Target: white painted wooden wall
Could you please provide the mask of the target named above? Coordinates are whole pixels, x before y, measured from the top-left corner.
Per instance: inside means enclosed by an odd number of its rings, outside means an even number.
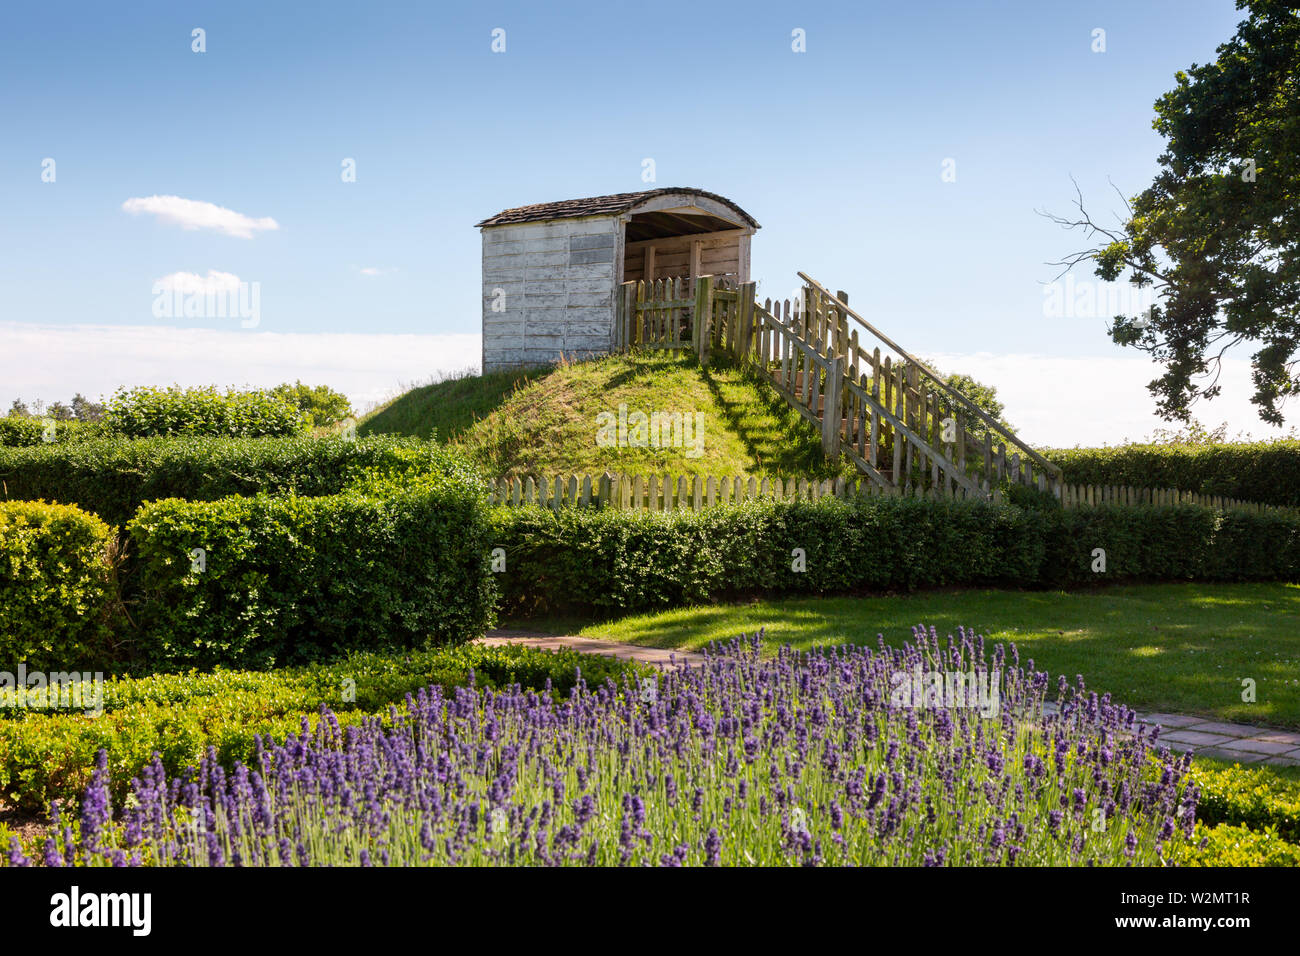
[[[614,294],[623,258],[623,222],[619,217],[611,216],[484,227],[482,231],[483,331],[483,371],[553,363],[563,355],[574,358],[610,350],[614,316]]]

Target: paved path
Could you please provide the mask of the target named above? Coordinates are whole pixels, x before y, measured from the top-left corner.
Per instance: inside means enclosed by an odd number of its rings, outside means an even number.
[[[1193,750],[1197,755],[1244,763],[1260,763],[1274,765],[1300,765],[1300,734],[1264,727],[1210,720],[1203,717],[1173,714],[1155,713],[1139,715],[1146,722],[1160,724],[1164,729],[1159,739],[1173,750]]]
[[[1160,724],[1164,729],[1159,739],[1173,750],[1192,750],[1198,755],[1247,764],[1253,763],[1300,766],[1300,733],[1244,724],[1220,722],[1203,717],[1163,713],[1140,713],[1137,718],[1143,722]],[[491,645],[522,643],[551,650],[566,649],[669,667],[674,661],[695,664],[703,662],[704,655],[692,652],[675,651],[583,637],[547,635],[522,630],[502,629],[489,632],[480,642]],[[1056,705],[1049,703],[1045,706],[1051,710]]]
[[[558,636],[513,629],[498,629],[490,632],[478,642],[488,645],[498,645],[510,643],[522,643],[531,646],[551,650],[568,649],[584,653],[599,654],[620,659],[664,666],[670,666],[674,661],[700,665],[704,660],[704,655],[698,653],[639,646],[631,644],[572,636]]]

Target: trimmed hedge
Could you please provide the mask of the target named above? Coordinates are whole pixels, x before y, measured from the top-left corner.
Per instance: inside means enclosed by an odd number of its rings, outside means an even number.
[[[232,389],[223,393],[214,387],[164,388],[143,386],[118,391],[108,403],[104,416],[105,423],[112,431],[131,437],[198,435],[218,437],[286,437],[303,432],[311,421],[295,403],[286,398],[263,391],[240,391]]]
[[[1063,587],[1118,579],[1189,580],[1219,577],[1208,573],[1208,563],[1212,554],[1217,516],[1211,508],[1184,506],[1136,506],[1105,505],[1096,507],[1059,509],[1047,514],[1045,559],[1033,584]],[[1105,551],[1105,572],[1093,572],[1095,548]]]
[[[328,497],[232,497],[206,503],[171,499],[146,505],[128,525],[138,589],[139,656],[145,663],[160,667],[265,666],[321,659],[348,649],[412,648],[432,643],[455,643],[482,633],[492,623],[497,591],[489,566],[489,519],[481,487],[450,477],[428,477],[381,498],[356,491]]]
[[[1220,511],[1200,506],[1136,506],[1109,505],[1086,508],[1058,509],[1049,524],[1046,557],[1037,583],[1049,586],[1075,586],[1115,579],[1225,581],[1275,580],[1300,581],[1300,515],[1277,512],[1258,513],[1234,509]],[[1094,547],[1106,551],[1106,572],[1100,575],[1091,571]]]
[[[1300,866],[1300,782],[1285,778],[1271,768],[1255,765],[1248,767],[1237,765],[1218,767],[1197,762],[1192,771],[1192,779],[1199,792],[1196,809],[1196,832],[1191,842],[1179,846],[1177,863],[1190,866]]]
[[[119,798],[156,752],[169,776],[196,765],[209,746],[215,749],[219,760],[228,768],[237,760],[254,767],[258,734],[280,740],[319,720],[319,707],[327,706],[341,725],[356,724],[370,715],[385,715],[388,708],[429,685],[499,687],[517,684],[539,691],[567,694],[579,677],[592,687],[641,673],[641,666],[609,658],[515,646],[468,645],[399,655],[355,654],[331,664],[267,672],[221,671],[208,674],[168,674],[105,681],[102,716],[89,721],[79,713],[0,710],[0,797],[29,811],[44,811],[52,799],[79,800],[90,779],[99,749],[106,749],[113,782]]]
[[[114,585],[109,553],[114,531],[101,520],[74,507],[34,502],[0,502],[0,670],[14,671],[19,662],[34,670],[71,670],[102,658],[110,635],[109,621]]]
[[[0,419],[0,447],[28,447],[47,443],[45,428],[46,419],[26,416],[9,416]],[[107,434],[107,429],[99,422],[84,422],[75,420],[56,421],[52,437],[52,443],[64,443],[87,440]]]
[[[1285,840],[1272,826],[1258,830],[1234,824],[1223,824],[1208,826],[1198,823],[1191,841],[1180,843],[1175,851],[1175,861],[1178,865],[1193,867],[1293,867],[1300,866],[1300,846]]]
[[[1197,807],[1197,819],[1209,824],[1241,824],[1260,830],[1272,829],[1283,839],[1300,845],[1300,783],[1234,765],[1223,769],[1195,768],[1194,779],[1200,791]]]
[[[733,594],[760,592],[832,592],[861,588],[902,589],[963,583],[1013,584],[1033,574],[1041,560],[1041,543],[1027,528],[1039,520],[1031,511],[977,502],[949,502],[943,507],[921,499],[877,498],[846,503],[835,498],[814,502],[749,503],[694,512],[653,513],[610,510],[499,508],[496,544],[506,551],[506,604],[519,610],[538,611],[577,606],[622,610],[677,606]],[[795,572],[796,548],[803,551],[807,572]]]
[[[350,441],[340,436],[244,439],[194,437],[133,439],[117,436],[66,444],[49,444],[20,448],[0,448],[0,481],[9,499],[52,500],[75,504],[118,526],[127,523],[145,501],[173,498],[208,501],[234,495],[295,492],[309,497],[333,494],[372,475],[457,474],[476,481],[469,465],[460,456],[430,442],[383,436]]]
[[[1300,506],[1300,440],[1288,439],[1269,442],[1205,444],[1134,444],[1110,448],[1082,448],[1041,451],[1044,456],[1062,468],[1067,484],[1120,485],[1149,488],[1169,488],[1279,506]]]
[[[684,605],[755,593],[825,593],[949,586],[1078,587],[1125,580],[1300,580],[1300,516],[1283,513],[1219,512],[1198,506],[1122,506],[1021,508],[1005,504],[885,497],[815,502],[754,502],[693,512],[662,513],[572,509],[497,508],[494,544],[506,552],[506,572],[501,575],[507,608],[528,614],[582,608],[621,612]],[[1105,573],[1092,571],[1096,547],[1106,551]],[[795,571],[795,549],[803,549],[807,570]]]

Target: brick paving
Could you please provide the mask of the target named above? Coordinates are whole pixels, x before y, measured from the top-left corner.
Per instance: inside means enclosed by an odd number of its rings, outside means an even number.
[[[1198,716],[1163,713],[1138,713],[1138,719],[1149,724],[1158,724],[1165,728],[1159,739],[1173,750],[1191,750],[1198,755],[1243,763],[1300,766],[1300,733],[1265,727],[1218,721]],[[512,629],[490,631],[480,642],[489,645],[520,643],[551,650],[568,649],[662,666],[690,665],[702,663],[705,655],[581,637],[548,635]],[[1050,702],[1045,709],[1055,709]]]

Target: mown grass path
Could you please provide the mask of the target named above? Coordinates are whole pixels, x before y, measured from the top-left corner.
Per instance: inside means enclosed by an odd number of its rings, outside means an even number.
[[[765,644],[773,651],[784,643],[803,649],[826,644],[875,642],[878,634],[895,646],[909,639],[913,625],[934,626],[943,636],[965,625],[994,642],[1016,642],[1023,662],[1032,657],[1037,668],[1071,678],[1081,673],[1090,688],[1146,712],[1198,716],[1216,721],[1300,730],[1300,585],[1250,583],[1133,585],[1075,592],[973,590],[872,597],[798,598],[684,608],[601,621],[561,617],[508,622],[535,632],[619,641],[648,647],[699,650],[712,641],[765,629]],[[1243,700],[1250,686],[1254,681],[1255,702]]]
[[[1268,727],[1208,720],[1204,716],[1139,712],[1138,719],[1165,728],[1160,739],[1176,751],[1193,751],[1196,755],[1227,763],[1258,764],[1300,768],[1300,732]],[[618,659],[665,667],[696,665],[705,659],[701,653],[679,651],[571,635],[546,635],[515,629],[500,629],[489,633],[480,642],[489,646],[517,644],[548,650],[571,650],[588,654],[601,654]],[[1050,702],[1045,708],[1055,708]]]

